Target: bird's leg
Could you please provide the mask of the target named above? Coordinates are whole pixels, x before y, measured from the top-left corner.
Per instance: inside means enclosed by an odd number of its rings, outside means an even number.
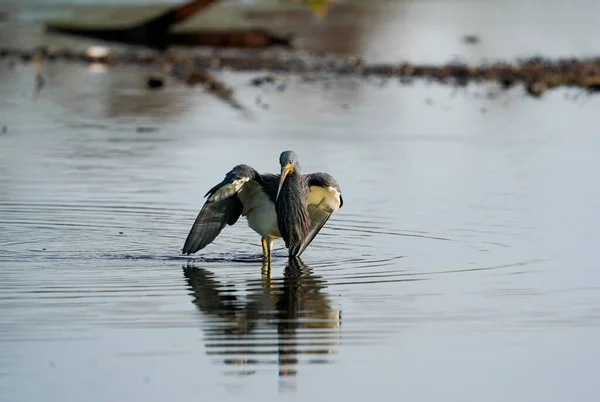
[[[268,254],[267,245],[267,239],[263,237],[262,239],[261,237],[261,242],[263,254],[263,260],[270,261]]]
[[[269,238],[267,242],[267,246],[268,260],[270,263],[272,260],[272,249],[274,240],[273,238]]]

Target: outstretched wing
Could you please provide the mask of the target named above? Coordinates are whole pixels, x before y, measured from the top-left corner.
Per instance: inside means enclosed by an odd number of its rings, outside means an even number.
[[[340,187],[333,177],[326,173],[315,173],[304,176],[309,188],[309,192],[307,200],[307,207],[311,221],[311,227],[300,248],[298,256],[305,250],[328,220],[333,212],[342,207],[343,203]]]
[[[220,233],[226,225],[232,225],[236,223],[243,211],[243,205],[238,194],[245,184],[253,180],[261,182],[261,177],[254,169],[246,165],[238,165],[227,173],[223,181],[209,190],[205,196],[208,198],[198,215],[186,239],[182,252],[185,254],[192,254],[202,249],[212,242]]]

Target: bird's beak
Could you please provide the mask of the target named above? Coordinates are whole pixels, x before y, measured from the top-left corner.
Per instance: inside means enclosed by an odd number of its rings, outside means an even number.
[[[291,167],[291,163],[286,164],[288,165],[282,166],[281,171],[280,179],[276,197],[276,201],[278,199],[281,189],[286,178],[289,173],[293,172],[293,168]]]

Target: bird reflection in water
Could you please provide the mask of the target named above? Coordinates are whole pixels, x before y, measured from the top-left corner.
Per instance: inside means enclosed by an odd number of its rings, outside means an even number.
[[[281,278],[272,278],[270,264],[263,265],[261,278],[236,284],[228,284],[215,278],[214,273],[194,265],[184,266],[184,274],[191,289],[194,303],[200,311],[208,315],[205,321],[205,341],[209,356],[218,356],[225,364],[245,366],[251,370],[236,370],[236,374],[247,375],[254,374],[259,365],[278,364],[280,377],[294,377],[298,364],[325,364],[330,362],[330,356],[336,353],[339,342],[339,328],[341,324],[341,312],[333,308],[325,293],[326,283],[298,258],[291,258]]]

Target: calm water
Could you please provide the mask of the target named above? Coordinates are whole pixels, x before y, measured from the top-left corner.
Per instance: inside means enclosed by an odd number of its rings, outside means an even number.
[[[146,92],[144,71],[124,66],[106,71],[59,63],[44,66],[47,83],[37,103],[31,100],[34,85],[31,65],[0,66],[0,401],[111,401],[329,399],[355,401],[369,400],[534,401],[596,400],[600,350],[600,273],[598,266],[600,138],[595,127],[600,99],[558,90],[539,100],[527,99],[519,88],[499,95],[494,87],[470,87],[462,91],[420,83],[407,86],[344,79],[310,82],[288,78],[286,91],[249,86],[252,74],[219,73],[248,111],[236,111],[209,94],[171,81],[163,92]],[[280,151],[294,148],[305,172],[328,171],[340,181],[345,202],[296,265],[288,265],[281,241],[270,271],[261,265],[259,237],[242,221],[224,231],[212,245],[190,259],[179,252],[206,193],[236,163],[246,163],[264,172],[277,170]]]

